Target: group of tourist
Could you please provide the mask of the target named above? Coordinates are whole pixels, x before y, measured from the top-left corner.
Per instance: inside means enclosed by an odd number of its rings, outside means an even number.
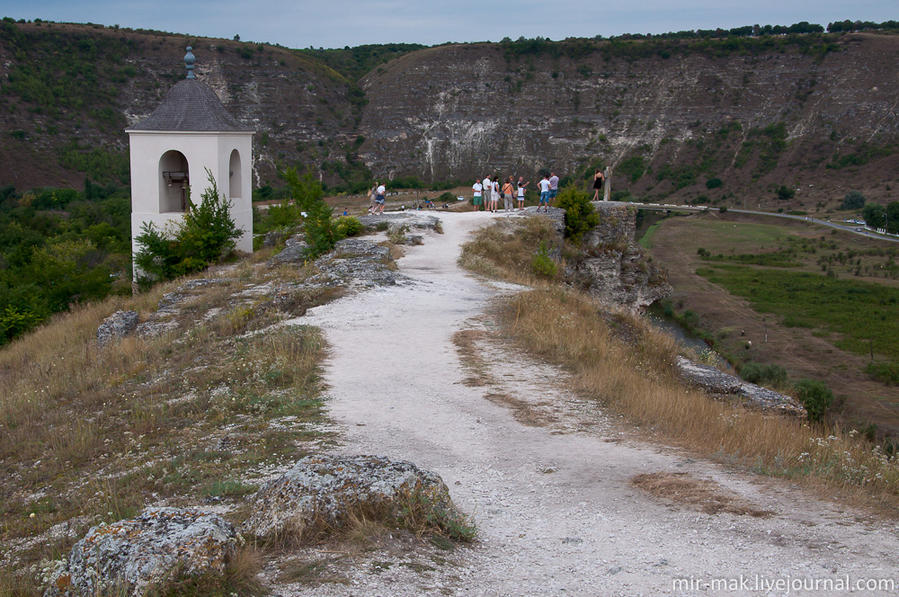
[[[524,210],[525,194],[529,181],[525,181],[523,176],[519,176],[516,183],[513,175],[501,182],[498,175],[488,176],[481,180],[476,180],[472,186],[473,196],[473,203],[477,211],[483,210],[495,213],[500,210],[499,203],[502,199],[503,211],[510,212],[516,208],[513,202],[517,201],[517,210]],[[540,188],[540,201],[538,205],[538,212],[542,207],[545,212],[558,192],[559,177],[552,171],[549,176],[543,176],[538,184]]]
[[[519,176],[516,183],[513,175],[502,181],[498,175],[488,175],[482,180],[476,180],[472,186],[474,207],[478,211],[488,211],[494,213],[500,211],[499,204],[502,199],[503,211],[510,212],[516,209],[514,204],[517,200],[517,210],[524,210],[525,196],[529,181],[525,181],[523,176]],[[555,172],[550,172],[548,176],[544,175],[539,182],[539,197],[537,212],[547,212],[558,192],[559,178]],[[370,202],[368,214],[379,214],[384,212],[386,189],[383,184],[376,181],[369,194]],[[599,199],[605,180],[603,172],[597,168],[593,178],[594,201]]]

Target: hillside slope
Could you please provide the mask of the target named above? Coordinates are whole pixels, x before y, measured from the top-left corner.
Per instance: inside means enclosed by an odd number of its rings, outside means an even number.
[[[362,188],[370,177],[416,176],[426,181],[465,180],[493,171],[533,177],[541,166],[581,177],[597,164],[615,167],[615,189],[644,197],[796,207],[836,201],[851,187],[880,202],[889,199],[899,168],[899,120],[897,116],[899,35],[863,33],[682,40],[527,40],[494,44],[450,45],[384,54],[398,56],[354,81],[360,66],[351,64],[338,73],[323,61],[329,57],[267,45],[88,25],[4,22],[0,26],[0,184],[24,189],[44,185],[80,185],[86,175],[97,181],[127,183],[127,126],[148,114],[183,73],[181,60],[187,43],[194,45],[198,75],[215,89],[230,112],[255,129],[256,184],[273,183],[278,165],[300,164],[317,170],[325,184]],[[775,192],[782,184],[799,190],[791,203],[777,199]]]

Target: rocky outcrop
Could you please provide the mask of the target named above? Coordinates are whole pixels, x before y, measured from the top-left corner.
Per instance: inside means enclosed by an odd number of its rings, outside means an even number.
[[[600,216],[598,225],[583,236],[580,255],[568,262],[564,274],[566,282],[586,291],[603,302],[635,309],[641,309],[670,294],[671,290],[663,270],[656,266],[635,242],[635,210],[628,206],[612,202],[593,203]]]
[[[106,318],[98,328],[97,333],[97,339],[98,345],[102,347],[106,345],[110,342],[124,337],[132,333],[137,327],[139,317],[137,311],[125,311],[119,310]]]
[[[137,517],[91,528],[85,537],[75,544],[65,562],[55,571],[44,597],[108,594],[116,594],[123,589],[132,595],[141,595],[151,584],[165,581],[173,572],[186,575],[224,572],[228,555],[242,541],[233,527],[217,515],[190,509],[170,508],[148,508]]]
[[[806,410],[794,398],[754,384],[746,382],[735,376],[723,372],[713,367],[693,362],[678,355],[677,360],[678,372],[684,380],[700,388],[713,395],[728,397],[740,397],[747,406],[760,409],[805,418]]]
[[[368,288],[395,284],[403,277],[390,267],[390,248],[366,239],[348,238],[337,242],[334,250],[318,258],[312,266],[319,271],[304,282],[305,286],[344,286],[355,289]]]
[[[441,230],[440,221],[438,217],[430,215],[423,215],[411,210],[411,212],[387,213],[376,215],[365,215],[358,218],[365,228],[371,231],[383,229],[386,224],[386,229],[389,233],[404,227],[411,229],[426,231],[435,231],[439,232]]]
[[[431,472],[420,469],[410,462],[394,461],[379,456],[314,456],[302,460],[281,477],[270,482],[259,490],[253,500],[253,514],[242,527],[248,533],[260,537],[276,536],[288,532],[302,533],[305,529],[315,527],[340,527],[352,515],[376,513],[388,519],[402,517],[404,509],[415,503],[426,503],[428,508],[443,515],[455,513],[447,488],[439,476]]]

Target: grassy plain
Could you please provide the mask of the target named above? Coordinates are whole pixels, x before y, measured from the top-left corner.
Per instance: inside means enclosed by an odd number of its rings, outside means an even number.
[[[899,360],[895,339],[899,322],[899,282],[895,262],[897,248],[876,240],[827,230],[800,222],[777,223],[733,214],[668,218],[658,224],[651,239],[651,255],[667,268],[674,290],[670,307],[681,316],[686,316],[738,367],[747,361],[785,366],[791,379],[809,378],[824,380],[837,395],[833,419],[848,427],[852,426],[880,435],[899,436],[899,390],[884,382],[889,374],[871,375],[870,361],[888,369]]]

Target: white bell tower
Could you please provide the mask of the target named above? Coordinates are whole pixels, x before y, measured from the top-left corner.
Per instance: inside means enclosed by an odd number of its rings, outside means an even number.
[[[186,191],[190,187],[192,201],[196,203],[209,185],[206,170],[211,172],[220,192],[231,203],[230,214],[243,234],[236,242],[236,249],[252,253],[252,138],[254,131],[243,126],[227,112],[214,92],[193,74],[195,58],[189,45],[185,57],[187,76],[170,90],[162,104],[146,119],[125,131],[129,135],[132,215],[132,254],[138,249],[134,239],[140,234],[143,222],[151,222],[162,230],[171,222],[180,221],[187,208]]]

